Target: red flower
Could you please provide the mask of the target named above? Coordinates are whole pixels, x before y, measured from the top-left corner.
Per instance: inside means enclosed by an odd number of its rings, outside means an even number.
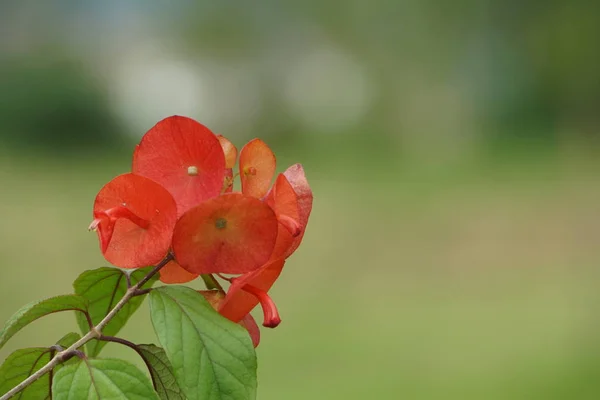
[[[262,306],[264,315],[263,325],[267,327],[275,327],[281,322],[276,306],[267,293],[282,271],[285,261],[298,247],[303,237],[312,208],[313,196],[301,165],[297,164],[287,169],[284,174],[279,176],[274,186],[267,196],[266,203],[272,205],[278,218],[279,226],[277,242],[269,261],[257,270],[233,279],[225,300],[221,304],[219,308],[220,313],[236,323],[245,317],[259,302]]]
[[[277,238],[278,224],[275,214],[269,206],[257,199],[238,193],[229,193],[206,201],[186,212],[177,222],[173,236],[173,249],[176,260],[184,269],[193,274],[221,273],[236,274],[246,273],[258,268],[268,260],[272,253]]]
[[[239,153],[239,172],[242,193],[232,193],[237,150],[229,140],[220,135],[214,135],[208,128],[189,118],[174,116],[162,120],[146,133],[134,152],[132,173],[119,176],[102,188],[94,205],[94,220],[90,227],[98,231],[102,253],[110,263],[125,268],[134,268],[158,263],[171,248],[175,258],[160,270],[160,279],[166,283],[182,283],[190,281],[202,274],[216,274],[232,282],[227,293],[222,290],[200,292],[222,315],[245,326],[248,330],[256,347],[261,337],[256,323],[249,313],[260,302],[264,313],[264,326],[275,327],[281,322],[276,306],[267,293],[280,274],[287,259],[301,243],[312,208],[313,196],[301,164],[292,165],[271,184],[276,168],[276,159],[270,148],[262,140],[254,139],[245,145]],[[219,274],[242,274],[235,278],[226,278]],[[212,276],[203,276],[206,282],[211,282]],[[220,287],[214,279],[211,284]]]
[[[165,257],[171,244],[171,239],[176,220],[176,204],[169,192],[157,183],[147,178],[129,173],[118,176],[111,181],[102,188],[95,199],[93,215],[94,219],[89,228],[97,231],[103,256],[111,263],[121,268],[135,268],[155,264]]]
[[[208,128],[192,119],[179,116],[174,116],[163,119],[146,133],[134,152],[133,158],[132,173],[145,176],[157,182],[167,189],[173,196],[177,204],[179,217],[189,209],[197,205],[203,201],[219,195],[222,189],[225,171],[225,157],[219,140]]]

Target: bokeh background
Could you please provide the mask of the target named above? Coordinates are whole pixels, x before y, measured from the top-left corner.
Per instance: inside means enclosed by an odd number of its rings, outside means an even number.
[[[600,185],[600,3],[582,0],[541,2],[509,0],[406,1],[313,0],[282,2],[268,0],[207,2],[24,0],[0,3],[0,318],[4,322],[18,307],[32,300],[69,292],[78,273],[106,264],[99,251],[95,234],[87,232],[93,200],[101,185],[129,168],[133,144],[157,121],[171,114],[189,115],[241,145],[253,137],[262,137],[277,152],[280,171],[295,162],[303,162],[315,194],[314,210],[302,248],[290,259],[273,293],[285,321],[275,330],[264,331],[259,355],[259,399],[596,399],[600,397]],[[32,324],[0,351],[0,360],[19,347],[48,345],[76,326],[72,315],[60,314]],[[122,333],[134,342],[155,342],[145,306]],[[137,359],[129,350],[110,344],[105,355]]]

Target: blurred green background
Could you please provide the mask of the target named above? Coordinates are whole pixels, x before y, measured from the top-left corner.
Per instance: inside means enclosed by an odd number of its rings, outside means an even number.
[[[276,330],[264,330],[259,349],[259,399],[596,399],[600,397],[600,289],[600,184],[600,3],[583,1],[360,1],[356,0],[219,2],[96,1],[0,2],[0,212],[0,320],[5,321],[21,304],[71,291],[71,283],[80,272],[105,265],[94,234],[87,232],[93,199],[100,187],[114,176],[128,170],[134,143],[157,121],[171,114],[189,115],[232,139],[240,148],[249,138],[262,137],[277,151],[280,171],[295,162],[303,163],[316,198],[304,244],[289,261],[273,292],[284,321]],[[48,345],[76,326],[72,315],[59,314],[32,324],[0,351],[0,360],[19,347]],[[155,342],[145,307],[121,334],[134,342]],[[110,343],[104,355],[137,359],[129,350]]]

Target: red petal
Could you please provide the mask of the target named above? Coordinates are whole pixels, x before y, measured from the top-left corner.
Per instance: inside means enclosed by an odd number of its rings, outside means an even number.
[[[225,168],[231,169],[235,166],[237,158],[237,148],[233,145],[234,144],[222,135],[217,135],[217,139],[218,139],[222,147],[225,157]]]
[[[247,284],[251,285],[263,291],[267,292],[279,276],[285,263],[285,259],[277,259],[266,264],[257,270],[234,279],[225,299],[220,306],[219,311],[222,315],[235,322],[238,322],[255,307],[259,304],[259,299],[253,295],[241,289]]]
[[[176,220],[176,204],[169,192],[157,183],[147,178],[129,173],[118,176],[103,187],[97,195],[94,205],[94,217],[98,218],[108,210],[122,208],[126,211],[147,222],[147,227],[143,228],[125,217],[126,213],[122,212],[117,213],[112,226],[103,223],[101,217],[99,223],[96,227],[100,240],[105,242],[104,256],[112,264],[122,268],[135,268],[155,264],[165,256],[170,246],[172,235]],[[111,235],[107,235],[105,228],[114,230]]]
[[[287,179],[283,174],[279,174],[272,188],[265,198],[265,202],[275,211],[279,224],[277,241],[271,259],[281,258],[293,244],[295,238],[302,232],[302,227],[299,220],[298,196]]]
[[[225,299],[221,304],[219,312],[226,317],[233,321],[239,321],[255,307],[260,302],[257,298],[242,289],[244,285],[249,284],[266,292],[269,290],[282,271],[286,259],[298,247],[302,239],[312,209],[313,195],[305,176],[303,168],[299,163],[287,169],[284,174],[297,196],[298,208],[298,217],[302,232],[294,239],[286,228],[280,226],[276,247],[269,262],[257,270],[234,279]],[[289,200],[292,196],[288,193],[288,189],[280,177],[265,200],[274,207],[289,210],[289,205],[294,202]],[[278,196],[282,197],[281,204],[277,200]],[[291,241],[291,245],[288,245],[287,241]]]
[[[284,173],[285,176],[296,193],[298,201],[299,221],[302,231],[297,237],[295,237],[290,247],[283,255],[286,258],[290,256],[299,246],[303,238],[312,208],[313,200],[313,194],[306,178],[304,170],[301,164],[296,164],[289,167]]]
[[[190,272],[195,274],[212,273],[241,274],[255,270],[265,263],[272,253],[277,236],[278,224],[274,212],[268,205],[257,199],[238,193],[230,193],[208,200],[185,213],[177,222],[173,237],[173,249],[175,257],[181,266]]]
[[[258,325],[255,320],[251,314],[247,314],[239,323],[241,325],[245,327],[248,331],[250,335],[252,341],[255,348],[259,345],[260,341],[260,330]]]
[[[260,341],[260,331],[258,326],[255,320],[250,313],[248,314],[238,323],[247,329],[250,335],[252,341],[255,348],[259,345]],[[223,301],[226,296],[221,292],[217,290],[201,290],[200,292],[216,311],[219,307]]]
[[[261,139],[253,139],[244,146],[241,151],[239,160],[240,176],[242,187],[242,191],[244,194],[258,198],[262,198],[267,192],[270,186],[276,167],[276,161],[275,156],[269,147]]]
[[[133,172],[150,178],[164,186],[173,196],[177,203],[179,216],[192,207],[207,199],[218,196],[222,189],[225,170],[225,157],[220,143],[216,136],[205,126],[190,118],[178,116],[174,116],[163,119],[146,133],[135,150],[133,158]]]
[[[200,275],[196,274],[193,274],[184,269],[175,261],[170,261],[159,271],[160,277],[161,282],[168,284],[186,283],[191,281],[195,279]]]
[[[253,295],[259,300],[264,316],[263,326],[271,328],[275,328],[281,323],[281,319],[278,311],[276,306],[274,302],[267,292],[249,284],[247,284],[242,287],[242,290]]]

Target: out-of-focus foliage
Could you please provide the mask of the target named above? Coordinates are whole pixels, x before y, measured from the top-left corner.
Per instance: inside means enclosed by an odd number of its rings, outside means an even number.
[[[57,58],[52,54],[49,59],[38,55],[21,58],[4,59],[0,65],[0,143],[23,147],[32,147],[62,154],[73,151],[105,149],[119,141],[122,130],[117,124],[108,105],[108,100],[102,88],[91,77],[91,71],[86,71],[73,60]]]

